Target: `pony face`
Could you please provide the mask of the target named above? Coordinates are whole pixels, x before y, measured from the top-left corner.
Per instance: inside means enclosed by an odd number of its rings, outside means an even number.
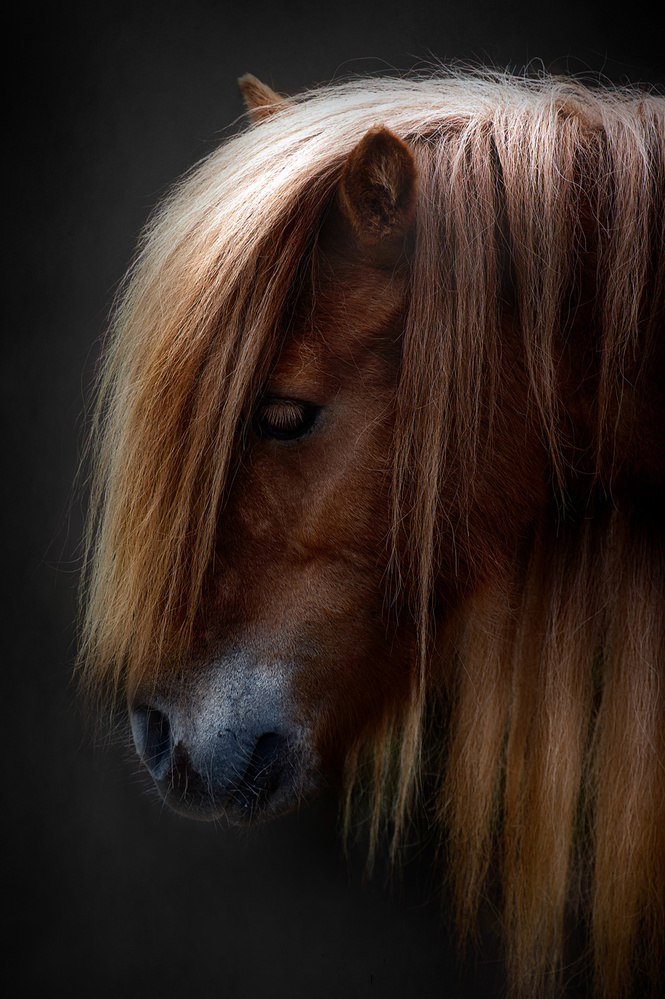
[[[99,390],[81,658],[88,688],[128,707],[135,746],[167,804],[191,817],[257,821],[293,807],[327,776],[342,774],[347,803],[362,763],[373,779],[372,845],[386,816],[396,845],[423,785],[432,790],[425,809],[444,846],[450,897],[462,940],[470,935],[495,864],[500,875],[509,987],[526,997],[563,984],[568,916],[582,913],[600,994],[618,998],[649,979],[659,993],[665,906],[665,581],[662,515],[665,492],[665,247],[665,103],[652,94],[586,88],[568,80],[451,76],[428,80],[358,80],[284,102],[252,77],[243,86],[256,124],[218,150],[176,188],[150,225],[121,297]]]
[[[179,811],[205,819],[224,814],[235,821],[254,821],[291,807],[319,785],[322,775],[339,772],[350,749],[408,700],[412,655],[389,610],[391,462],[395,397],[408,274],[405,244],[414,174],[408,149],[386,130],[374,131],[354,150],[317,241],[309,287],[300,299],[278,360],[258,394],[247,428],[242,456],[220,516],[214,550],[196,620],[196,641],[189,658],[164,677],[149,672],[129,686],[130,714],[135,745],[166,802]],[[371,204],[376,175],[391,173],[392,191],[382,186],[380,207]]]

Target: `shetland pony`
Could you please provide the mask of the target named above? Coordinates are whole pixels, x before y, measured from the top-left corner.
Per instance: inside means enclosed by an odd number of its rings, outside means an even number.
[[[350,802],[359,775],[370,775],[372,843],[387,822],[395,851],[418,804],[439,832],[460,939],[469,939],[491,870],[500,876],[507,963],[513,991],[527,996],[561,988],[566,922],[585,924],[595,991],[607,997],[659,989],[665,925],[665,646],[663,520],[665,497],[665,100],[644,92],[592,89],[564,79],[529,80],[488,74],[421,79],[374,79],[331,86],[287,101],[250,76],[240,81],[252,122],[192,171],[156,212],[122,291],[99,389],[82,651],[84,683],[127,704],[136,748],[166,802],[191,817],[259,821],[293,807],[336,774]]]

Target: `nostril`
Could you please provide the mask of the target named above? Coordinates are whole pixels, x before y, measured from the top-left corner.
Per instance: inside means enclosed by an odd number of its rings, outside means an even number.
[[[167,773],[170,765],[172,752],[171,727],[168,716],[155,708],[147,706],[140,706],[131,710],[131,724],[135,745],[140,756],[155,780],[161,780]]]
[[[256,791],[270,792],[275,790],[279,783],[286,755],[287,741],[283,735],[275,732],[266,732],[261,735],[256,742],[249,766],[244,776],[244,782]]]
[[[278,733],[274,732],[268,732],[262,734],[257,741],[254,752],[255,757],[266,765],[272,762],[281,755],[283,749],[286,741],[284,737]]]

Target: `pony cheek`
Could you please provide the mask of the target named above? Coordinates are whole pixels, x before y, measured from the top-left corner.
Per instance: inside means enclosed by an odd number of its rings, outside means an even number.
[[[400,718],[403,707],[408,701],[413,682],[413,640],[407,629],[399,636],[385,620],[376,629],[373,643],[367,645],[367,633],[371,634],[374,621],[356,621],[357,630],[347,626],[349,634],[322,648],[316,662],[300,669],[295,675],[295,684],[300,700],[300,708],[307,720],[324,774],[341,788],[348,768],[349,754],[354,755],[365,743],[372,744],[386,734],[394,721]]]

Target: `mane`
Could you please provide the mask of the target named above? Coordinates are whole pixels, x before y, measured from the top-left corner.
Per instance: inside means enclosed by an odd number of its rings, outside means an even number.
[[[470,934],[493,862],[501,869],[507,958],[516,990],[533,995],[562,960],[568,898],[586,899],[598,987],[609,996],[626,992],[636,968],[655,981],[665,928],[665,649],[662,448],[638,493],[628,487],[634,428],[628,393],[663,370],[662,326],[665,289],[665,100],[640,91],[587,88],[572,80],[450,75],[431,79],[370,79],[334,85],[299,96],[207,157],[175,188],[149,225],[119,300],[99,389],[81,657],[84,683],[92,690],[122,691],[128,668],[140,672],[158,659],[175,662],[191,645],[195,614],[255,400],[288,335],[289,316],[308,271],[318,231],[349,153],[365,131],[380,123],[409,143],[418,172],[412,289],[403,340],[393,461],[394,602],[407,593],[418,641],[412,701],[388,734],[400,741],[395,792],[379,778],[373,835],[383,805],[400,832],[417,791],[425,735],[425,701],[445,699],[451,723],[440,750],[437,808],[460,932]],[[516,552],[470,549],[468,514],[450,523],[441,497],[455,493],[455,508],[497,518],[490,536],[501,536],[499,511],[479,493],[478,474],[509,416],[497,374],[509,327],[528,375],[530,418],[537,427],[552,470],[541,518]],[[595,372],[591,439],[578,441],[562,410],[562,358],[582,328],[592,351],[582,358]],[[453,534],[461,600],[445,629],[438,621],[436,588],[442,536]],[[373,752],[378,775],[390,754],[379,732]],[[506,259],[510,261],[511,289],[505,289]]]

